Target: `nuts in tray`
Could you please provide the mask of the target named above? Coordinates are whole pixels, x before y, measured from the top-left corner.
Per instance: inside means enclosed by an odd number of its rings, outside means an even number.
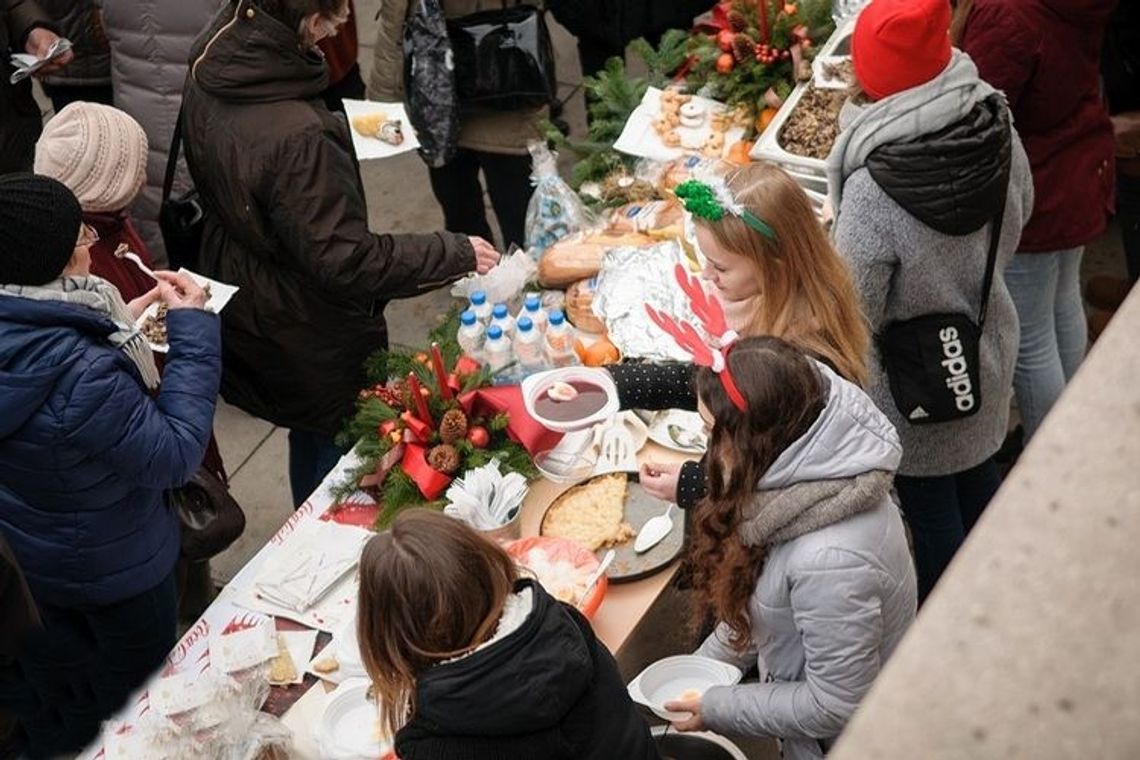
[[[146,318],[140,328],[142,333],[149,343],[153,345],[166,345],[168,341],[166,320],[168,312],[168,306],[160,303],[155,314]]]
[[[822,160],[828,156],[839,132],[839,113],[849,93],[844,90],[827,90],[817,88],[810,83],[790,115],[778,139],[781,148],[792,154]]]
[[[821,73],[826,80],[833,81],[841,81],[854,86],[856,83],[852,61],[849,58],[833,62],[824,63],[821,67]]]

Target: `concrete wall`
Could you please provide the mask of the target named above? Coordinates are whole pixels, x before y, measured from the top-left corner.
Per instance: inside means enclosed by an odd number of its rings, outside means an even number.
[[[1101,760],[1140,758],[1140,339],[1140,293],[1134,292],[1100,340],[985,514],[832,754],[829,760],[1011,760],[1015,758]]]

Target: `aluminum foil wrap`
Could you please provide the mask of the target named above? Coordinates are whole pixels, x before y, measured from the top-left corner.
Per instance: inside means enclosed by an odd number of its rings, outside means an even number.
[[[691,261],[678,241],[672,240],[649,247],[620,247],[609,250],[604,257],[592,306],[593,310],[606,324],[610,339],[625,357],[655,360],[688,360],[692,358],[652,321],[644,308],[646,303],[660,311],[686,321],[697,322],[686,296],[677,283],[674,271],[678,263],[691,269]]]

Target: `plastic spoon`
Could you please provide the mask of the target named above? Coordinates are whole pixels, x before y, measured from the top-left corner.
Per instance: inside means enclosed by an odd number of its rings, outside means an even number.
[[[589,577],[584,589],[579,598],[578,605],[589,596],[597,582],[606,571],[617,555],[613,548],[607,551],[598,567]]]
[[[637,534],[634,545],[635,552],[639,554],[646,552],[666,537],[671,531],[673,527],[673,521],[669,515],[674,504],[669,504],[664,514],[652,518],[645,523]]]

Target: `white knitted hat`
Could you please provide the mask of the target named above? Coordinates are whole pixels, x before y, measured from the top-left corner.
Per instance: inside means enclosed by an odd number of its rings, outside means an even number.
[[[47,123],[37,144],[34,167],[36,173],[57,179],[75,194],[85,212],[110,212],[122,210],[133,200],[145,180],[148,143],[144,130],[129,114],[110,106],[85,102],[76,102],[65,107]]]

